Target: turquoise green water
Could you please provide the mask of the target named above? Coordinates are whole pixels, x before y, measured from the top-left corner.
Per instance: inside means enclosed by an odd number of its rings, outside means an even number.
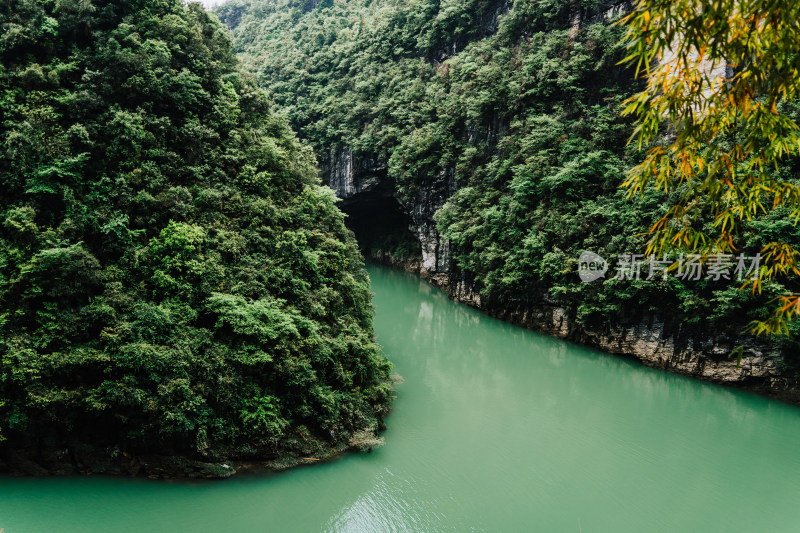
[[[640,367],[632,363],[504,324],[446,300],[445,296],[411,275],[371,266],[377,311],[376,334],[405,381],[397,387],[398,397],[385,434],[387,445],[370,454],[350,455],[332,463],[276,474],[197,484],[109,478],[28,479],[0,478],[0,525],[8,533],[59,532],[313,532],[317,531],[662,532],[800,532],[800,454],[800,410],[777,402]]]

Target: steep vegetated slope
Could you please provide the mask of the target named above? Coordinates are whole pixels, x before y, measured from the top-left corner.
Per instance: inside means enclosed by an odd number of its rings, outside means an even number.
[[[649,267],[644,266],[642,279],[614,279],[618,256],[642,253],[648,228],[665,212],[663,196],[653,193],[627,200],[619,188],[625,172],[641,157],[627,142],[633,128],[621,115],[621,102],[640,88],[631,71],[618,64],[625,55],[622,27],[613,24],[627,8],[626,2],[591,0],[356,0],[350,1],[232,0],[218,10],[219,17],[233,29],[235,47],[294,127],[317,151],[324,177],[346,202],[370,201],[370,193],[389,187],[402,206],[419,246],[423,271],[460,297],[497,315],[613,351],[635,355],[652,364],[719,381],[744,382],[775,395],[795,388],[796,326],[791,338],[761,343],[743,332],[750,321],[767,313],[766,302],[786,289],[779,282],[768,285],[760,296],[739,290],[738,280],[646,279]],[[771,239],[800,243],[798,232],[782,212],[748,223],[737,246],[751,258]],[[578,258],[582,251],[594,251],[609,260],[611,268],[605,280],[582,284],[577,274]],[[379,255],[402,240],[367,242],[366,254]],[[741,365],[726,357],[736,345],[746,346]],[[780,168],[788,176],[796,175],[796,162]]]
[[[319,185],[312,153],[299,145],[283,118],[275,117],[267,98],[239,68],[225,28],[197,4],[186,6],[179,0],[85,1],[11,0],[0,5],[0,186],[0,440],[0,468],[28,471],[145,471],[149,474],[228,475],[233,469],[222,461],[277,458],[322,453],[347,445],[355,432],[365,438],[378,430],[389,399],[388,366],[373,341],[369,286],[355,242],[346,229],[332,193]],[[151,453],[217,463],[218,467],[187,462],[180,468],[138,458]]]

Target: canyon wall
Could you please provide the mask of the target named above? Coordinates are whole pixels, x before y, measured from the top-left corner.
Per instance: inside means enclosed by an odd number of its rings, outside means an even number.
[[[797,351],[783,342],[752,338],[740,333],[764,301],[738,299],[723,286],[598,283],[590,288],[582,285],[576,272],[577,257],[585,250],[609,257],[641,251],[645,241],[637,236],[662,215],[661,206],[620,199],[618,185],[637,157],[624,149],[633,125],[618,113],[623,101],[643,87],[619,61],[625,56],[624,30],[612,22],[632,6],[628,1],[463,0],[457,3],[426,1],[411,4],[389,0],[337,2],[287,2],[230,3],[218,10],[233,30],[238,50],[290,119],[296,132],[316,150],[323,181],[335,191],[367,258],[420,273],[455,299],[510,322],[616,354],[636,358],[644,364],[719,383],[741,386],[797,403]],[[743,348],[741,361],[727,356],[738,347]],[[706,65],[713,74],[726,71],[723,65]],[[727,315],[714,308],[720,300],[727,306]],[[440,234],[440,228],[453,238],[451,243]],[[586,306],[594,317],[588,326]]]
[[[388,250],[364,250],[369,259],[417,273],[448,293],[451,298],[500,319],[556,337],[599,349],[607,353],[632,358],[647,366],[723,385],[739,387],[792,403],[800,403],[800,379],[787,361],[796,357],[788,343],[682,325],[680,321],[654,315],[643,316],[638,321],[593,327],[579,323],[570,309],[560,306],[543,295],[537,304],[512,308],[483,301],[476,288],[452,263],[449,256],[449,244],[439,233],[433,216],[457,190],[453,168],[431,174],[411,196],[405,195],[401,204],[410,219],[409,229],[419,239],[422,254],[418,259],[396,258]],[[345,149],[332,150],[323,174],[339,197],[357,202],[360,192],[372,190],[387,178],[386,166],[371,158],[354,162],[352,151]],[[571,19],[573,38],[583,26],[617,16],[631,6],[628,2],[608,3],[603,10],[587,11],[576,10]],[[470,144],[480,137],[491,146],[500,141],[509,126],[494,114],[483,129],[469,127],[464,134]],[[458,43],[440,51],[433,63],[442,64],[459,50]],[[499,6],[494,19],[487,22],[484,30],[489,34],[496,25],[496,17],[509,9],[507,3]],[[708,69],[722,76],[725,72],[725,66],[710,65]],[[737,349],[741,349],[741,355],[730,355]]]

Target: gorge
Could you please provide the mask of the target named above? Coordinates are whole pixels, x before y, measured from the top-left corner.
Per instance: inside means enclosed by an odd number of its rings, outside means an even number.
[[[614,1],[490,1],[405,3],[389,1],[315,2],[231,0],[216,12],[232,31],[236,49],[302,138],[316,148],[322,180],[334,189],[367,258],[417,271],[457,300],[517,324],[641,361],[647,365],[718,383],[742,387],[794,403],[800,402],[799,350],[794,333],[787,339],[766,339],[746,333],[747,327],[786,286],[774,283],[760,296],[741,291],[735,283],[608,279],[583,285],[577,277],[577,257],[587,249],[609,259],[644,250],[646,231],[666,209],[657,193],[627,200],[617,186],[640,155],[627,144],[631,122],[620,115],[620,103],[639,88],[632,71],[618,64],[624,53],[621,27],[614,24],[631,4]],[[741,249],[755,255],[780,214],[744,225]],[[797,228],[781,225],[781,239],[799,243]]]
[[[0,533],[74,532],[315,531],[649,531],[798,531],[800,396],[800,266],[800,85],[799,4],[764,12],[763,4],[704,3],[597,0],[238,0],[194,2],[179,0],[10,0],[0,7],[0,450]],[[772,102],[767,82],[727,96],[737,120],[757,108],[759,128],[717,129],[694,160],[672,142],[702,127],[701,105],[737,86],[736,76],[762,63],[725,64],[700,103],[648,122],[623,111],[645,85],[625,56],[673,19],[683,8],[682,30],[705,32],[712,54],[734,27],[779,82]],[[728,159],[761,160],[752,130],[779,146],[794,135],[797,146],[763,168],[705,163],[712,147]],[[640,164],[665,149],[699,175],[658,188],[647,184],[676,171],[668,155],[655,167]],[[657,227],[684,231],[678,245],[644,258]],[[774,316],[778,301],[787,320],[771,323],[786,335],[755,336],[752,329]],[[748,203],[773,205],[739,219],[729,214]],[[641,187],[627,194],[622,182],[643,168]],[[727,255],[697,239],[728,237]],[[668,215],[688,204],[696,207],[688,221]],[[647,152],[629,140],[648,127]],[[675,75],[653,89],[665,96]],[[720,202],[706,205],[696,191]]]

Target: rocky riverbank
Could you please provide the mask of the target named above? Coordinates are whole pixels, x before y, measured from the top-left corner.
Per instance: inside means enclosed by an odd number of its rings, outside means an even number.
[[[543,300],[536,308],[503,308],[487,305],[470,285],[462,281],[455,281],[447,273],[422,270],[418,272],[433,285],[447,292],[451,299],[480,310],[491,316],[535,331],[597,349],[612,354],[634,359],[647,366],[718,384],[744,389],[800,406],[800,376],[791,360],[800,355],[791,353],[791,349],[774,340],[751,336],[732,335],[687,327],[677,322],[656,316],[647,316],[638,321],[595,330],[579,325],[568,310]],[[730,354],[739,347],[743,348],[741,358]]]
[[[800,406],[800,378],[793,360],[799,356],[779,342],[761,337],[733,335],[722,332],[710,332],[684,326],[678,322],[655,316],[644,317],[639,321],[601,329],[591,329],[578,324],[569,310],[544,300],[535,308],[503,308],[486,304],[472,286],[462,280],[454,281],[454,277],[445,272],[426,270],[420,260],[398,259],[386,253],[373,254],[367,259],[417,274],[434,286],[445,291],[451,299],[479,310],[495,318],[558,338],[600,350],[609,354],[633,359],[646,366],[721,385],[735,387]],[[741,358],[730,354],[739,347],[743,348]]]

